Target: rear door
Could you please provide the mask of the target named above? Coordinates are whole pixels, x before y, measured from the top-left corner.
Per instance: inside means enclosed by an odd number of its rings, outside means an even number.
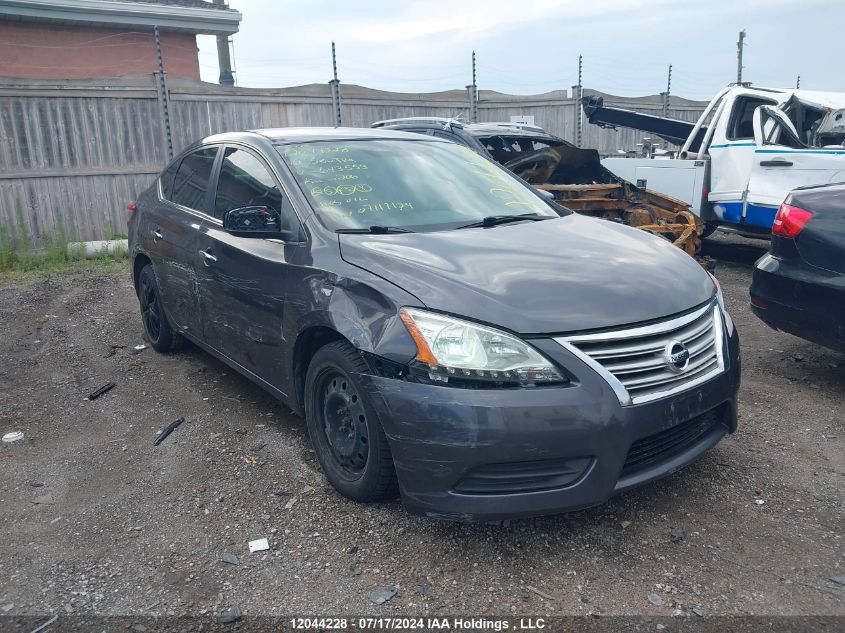
[[[250,148],[232,144],[224,148],[216,184],[212,216],[203,222],[196,252],[205,341],[229,358],[275,387],[280,388],[286,354],[282,332],[289,260],[302,246],[303,230],[287,196],[276,175],[262,155]],[[235,236],[223,230],[223,215],[230,210],[251,205],[264,205],[280,211],[284,232],[281,239]]]
[[[845,148],[808,148],[801,142],[795,129],[788,117],[779,109],[765,106],[758,109],[754,116],[755,148],[747,185],[747,192],[742,215],[742,223],[770,228],[777,209],[790,191],[802,186],[845,181]]]
[[[201,321],[194,263],[198,236],[202,216],[208,209],[209,182],[220,146],[208,146],[187,153],[179,163],[171,180],[169,172],[162,180],[162,196],[153,214],[143,226],[141,239],[154,264],[162,300],[169,318],[177,329],[201,337]]]

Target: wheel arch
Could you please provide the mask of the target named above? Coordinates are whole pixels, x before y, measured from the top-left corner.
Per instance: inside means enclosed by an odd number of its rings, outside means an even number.
[[[133,284],[137,295],[139,277],[141,272],[146,265],[152,265],[151,259],[144,252],[139,252],[134,257],[132,269],[132,276]]]
[[[313,325],[300,332],[294,345],[292,371],[294,394],[293,403],[298,414],[304,414],[305,392],[305,380],[309,365],[314,356],[319,349],[329,343],[340,340],[350,343],[349,339],[336,330],[326,325]]]

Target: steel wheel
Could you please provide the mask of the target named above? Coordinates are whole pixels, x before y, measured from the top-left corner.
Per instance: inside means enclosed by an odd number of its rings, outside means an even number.
[[[398,494],[398,484],[389,443],[379,417],[358,378],[369,370],[360,353],[345,340],[337,340],[323,346],[313,355],[305,377],[304,404],[308,432],[321,468],[334,488],[349,499],[366,502],[390,499]]]
[[[369,443],[366,414],[361,400],[351,381],[340,370],[328,369],[320,378],[318,390],[319,397],[318,410],[321,420],[321,426],[332,456],[336,463],[351,480],[360,477],[366,466],[369,453]]]

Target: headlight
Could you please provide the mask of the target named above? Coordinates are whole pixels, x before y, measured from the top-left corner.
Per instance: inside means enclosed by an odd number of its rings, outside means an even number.
[[[443,315],[413,308],[401,308],[400,317],[419,349],[415,360],[425,365],[431,379],[446,382],[451,379],[501,383],[514,386],[527,386],[566,382],[566,378],[542,355],[520,339],[501,331]]]
[[[726,310],[724,301],[724,297],[722,292],[720,283],[716,277],[711,273],[709,273],[713,282],[716,288],[716,299],[719,306],[722,312],[726,314]]]
[[[710,274],[716,288],[716,295],[715,297],[723,317],[727,331],[729,336],[731,336],[734,328],[731,316],[729,314],[726,309],[723,293],[722,292],[720,283],[714,275]]]

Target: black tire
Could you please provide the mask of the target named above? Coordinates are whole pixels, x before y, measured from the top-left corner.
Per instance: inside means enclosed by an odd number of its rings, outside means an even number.
[[[305,386],[305,412],[308,431],[319,462],[328,480],[337,491],[349,499],[361,502],[381,501],[398,496],[398,485],[390,447],[379,420],[366,395],[360,388],[356,374],[367,370],[367,366],[353,347],[345,341],[335,341],[319,349],[311,361],[307,372]]]
[[[718,224],[714,222],[706,222],[704,226],[701,236],[702,239],[706,238],[713,234],[718,228]]]
[[[169,322],[163,308],[158,287],[152,265],[148,264],[140,271],[137,289],[145,337],[155,350],[162,353],[168,353],[181,347],[183,340],[182,336],[175,331]]]

